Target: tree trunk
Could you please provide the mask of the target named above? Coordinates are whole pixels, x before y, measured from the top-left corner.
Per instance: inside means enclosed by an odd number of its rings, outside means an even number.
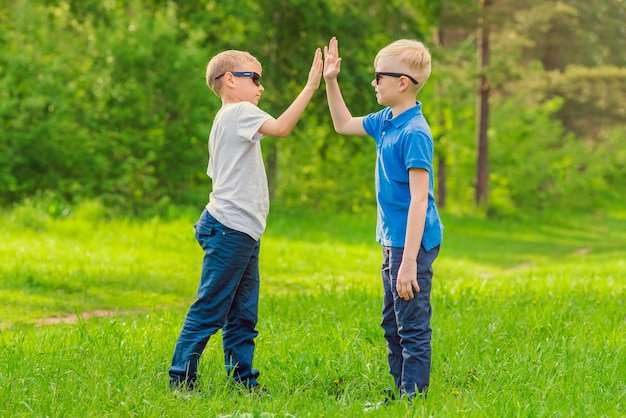
[[[442,209],[446,206],[447,193],[446,180],[446,159],[444,153],[440,153],[438,159],[438,168],[437,173],[438,177],[437,192],[437,206]]]
[[[441,137],[446,135],[444,134],[434,138],[435,144],[438,150],[435,155],[437,156],[437,199],[436,197],[437,206],[441,209],[445,208],[446,204],[447,196],[446,157],[446,149],[441,149],[444,145],[441,140]],[[434,45],[443,46],[444,34],[441,23],[437,29],[432,31]],[[438,106],[438,122],[442,127],[447,125],[443,115],[442,106]],[[436,95],[441,103],[444,92],[441,86],[441,82],[436,83]]]
[[[488,136],[489,114],[489,99],[490,89],[487,71],[489,64],[490,53],[489,46],[489,26],[485,18],[488,9],[492,4],[493,0],[479,0],[482,8],[482,14],[479,23],[477,40],[478,68],[480,76],[480,83],[477,108],[477,139],[478,145],[475,194],[475,203],[480,206],[486,206],[488,194],[488,178],[489,174],[488,163]]]

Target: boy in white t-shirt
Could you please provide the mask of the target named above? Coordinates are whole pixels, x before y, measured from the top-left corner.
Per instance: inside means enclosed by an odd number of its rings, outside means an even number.
[[[169,373],[171,388],[195,389],[196,385],[198,361],[210,337],[221,328],[226,371],[233,379],[251,391],[260,388],[257,378],[260,372],[252,367],[258,315],[259,283],[259,259],[260,237],[264,231],[269,210],[269,197],[267,179],[261,152],[260,141],[264,136],[285,137],[292,131],[320,83],[323,67],[320,48],[316,51],[306,86],[282,115],[276,119],[257,107],[264,89],[261,83],[262,68],[260,62],[248,52],[233,50],[221,52],[211,59],[206,70],[206,83],[222,100],[222,106],[215,117],[209,137],[209,160],[207,172],[213,186],[209,201],[195,226],[195,236],[205,253],[197,299],[190,308],[177,341]]]

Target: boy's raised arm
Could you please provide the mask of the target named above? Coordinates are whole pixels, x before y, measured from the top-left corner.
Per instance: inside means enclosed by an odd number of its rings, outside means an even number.
[[[301,92],[287,109],[276,119],[271,119],[265,122],[258,131],[262,134],[277,137],[285,137],[289,135],[297,123],[311,99],[315,91],[319,88],[323,69],[322,53],[320,48],[317,48],[315,52],[313,62],[311,67],[306,85]]]
[[[347,107],[343,98],[338,84],[337,77],[340,71],[341,61],[338,51],[338,41],[334,36],[330,41],[328,46],[324,46],[324,77],[326,84],[326,91],[329,108],[336,132],[347,135],[365,135],[367,134],[363,126],[363,117],[353,117]]]

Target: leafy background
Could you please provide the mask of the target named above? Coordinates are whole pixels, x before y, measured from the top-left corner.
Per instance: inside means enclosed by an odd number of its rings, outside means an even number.
[[[49,210],[65,210],[87,199],[97,199],[117,212],[160,214],[172,205],[201,207],[207,200],[211,185],[204,173],[207,159],[206,142],[211,123],[221,101],[205,86],[204,69],[211,56],[224,49],[247,49],[263,63],[265,92],[260,105],[277,117],[304,86],[314,49],[327,43],[330,36],[338,36],[343,60],[341,80],[344,95],[353,114],[360,115],[379,110],[371,86],[374,54],[389,42],[402,37],[421,39],[430,47],[434,57],[433,74],[419,96],[436,138],[439,204],[454,213],[481,210],[491,216],[509,216],[527,212],[571,208],[594,211],[621,204],[626,180],[626,149],[622,144],[626,128],[626,37],[624,33],[626,6],[622,0],[588,1],[502,0],[486,8],[483,2],[464,0],[370,2],[363,0],[241,0],[194,2],[150,0],[124,2],[112,0],[1,0],[0,17],[0,205],[8,206],[41,194],[59,203]],[[291,136],[285,140],[267,139],[263,143],[274,205],[356,212],[373,207],[375,199],[372,191],[374,148],[369,139],[338,136],[333,131],[322,86]],[[491,26],[491,63],[486,70],[491,88],[489,198],[485,209],[473,206],[476,164],[476,103],[479,73],[476,64],[476,24],[482,15]]]

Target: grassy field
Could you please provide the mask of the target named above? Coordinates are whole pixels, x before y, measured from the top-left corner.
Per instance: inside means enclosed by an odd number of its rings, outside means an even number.
[[[589,217],[560,215],[533,221],[489,221],[445,216],[445,242],[436,264],[433,291],[433,366],[429,399],[410,405],[402,401],[372,412],[364,412],[364,403],[379,400],[381,391],[390,385],[380,322],[381,287],[379,282],[380,250],[374,239],[373,215],[317,215],[302,213],[272,213],[261,246],[262,292],[255,364],[270,394],[262,397],[238,392],[229,386],[223,372],[220,333],[211,339],[201,362],[201,394],[175,396],[167,387],[167,370],[177,334],[196,290],[202,254],[191,233],[196,213],[168,219],[102,221],[96,208],[81,208],[70,219],[53,219],[34,208],[23,207],[0,216],[0,416],[279,417],[411,417],[416,416],[455,417],[622,417],[626,416],[626,213]]]

